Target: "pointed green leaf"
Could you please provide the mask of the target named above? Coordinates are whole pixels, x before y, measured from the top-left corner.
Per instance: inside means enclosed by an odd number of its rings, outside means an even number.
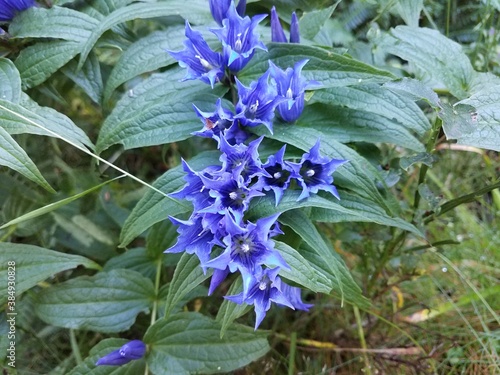
[[[235,324],[228,329],[226,334],[222,340],[219,336],[221,328],[220,324],[198,313],[181,313],[166,319],[161,319],[148,329],[143,341],[148,344],[151,349],[147,359],[149,367],[154,374],[161,375],[187,375],[197,373],[226,373],[240,368],[261,357],[270,349],[266,338],[263,334],[256,332],[251,328]]]
[[[423,0],[398,0],[397,7],[398,12],[408,26],[413,27],[418,27],[419,23],[420,14],[423,8]]]
[[[18,298],[22,293],[57,273],[75,268],[81,265],[87,268],[99,270],[100,266],[94,262],[82,256],[67,254],[30,245],[10,243],[0,243],[0,278],[6,281],[0,285],[0,305],[4,305],[7,299],[7,277],[9,269],[9,262],[14,262],[15,274],[15,286],[16,294]]]
[[[103,90],[103,82],[102,80],[100,63],[95,54],[91,53],[85,63],[82,70],[76,70],[77,64],[76,60],[73,60],[62,69],[62,72],[76,84],[97,104],[101,102]]]
[[[93,277],[83,276],[52,286],[43,290],[38,294],[35,309],[38,316],[48,324],[66,328],[85,329],[101,332],[119,332],[129,329],[140,312],[147,312],[155,296],[154,287],[151,280],[134,271],[118,269],[107,272],[100,272]]]
[[[121,144],[127,149],[169,143],[186,139],[192,136],[191,133],[204,127],[193,109],[193,104],[203,110],[213,111],[217,100],[227,89],[220,86],[213,91],[209,85],[201,85],[199,81],[178,82],[186,74],[181,68],[163,73],[154,74],[125,95],[118,103],[103,125],[97,143],[97,151],[101,152],[114,144]]]
[[[16,171],[32,181],[38,184],[48,191],[54,193],[54,190],[44,178],[36,166],[26,153],[9,134],[0,126],[0,164]]]
[[[330,18],[340,1],[338,1],[330,7],[324,9],[316,10],[309,12],[305,12],[300,19],[299,22],[300,33],[301,37],[311,40],[317,35],[327,20]]]
[[[241,304],[237,304],[225,298],[220,306],[215,320],[221,324],[220,338],[222,339],[230,326],[231,326],[236,319],[244,315],[254,307],[245,303]],[[243,286],[242,277],[238,276],[229,289],[226,295],[235,295],[243,291]]]
[[[19,103],[21,96],[21,79],[18,71],[12,61],[4,58],[0,58],[0,82],[2,82],[0,86],[0,99],[1,99],[15,103]]]

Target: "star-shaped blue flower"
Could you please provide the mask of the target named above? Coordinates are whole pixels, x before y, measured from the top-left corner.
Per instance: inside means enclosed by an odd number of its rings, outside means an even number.
[[[238,225],[230,215],[226,215],[226,230],[228,234],[222,241],[227,246],[222,254],[204,264],[204,266],[222,270],[229,268],[231,274],[239,270],[243,276],[243,285],[249,285],[252,276],[256,271],[256,267],[262,265],[273,266],[277,266],[288,269],[289,267],[279,253],[274,248],[274,242],[270,238],[270,232],[280,213],[268,217],[259,219],[256,223],[247,222],[247,225]]]
[[[260,176],[254,188],[259,190],[259,189],[267,191],[272,190],[275,195],[275,204],[278,205],[286,189],[288,188],[292,178],[298,178],[300,177],[291,166],[283,160],[286,147],[285,144],[275,155],[271,155],[266,163],[262,165],[262,169],[267,172],[268,176]]]
[[[265,46],[260,40],[255,28],[267,15],[256,15],[251,19],[247,16],[243,18],[237,13],[234,2],[231,2],[225,18],[222,20],[223,28],[219,29],[212,29],[212,31],[219,39],[222,43],[223,47],[223,57],[224,65],[228,67],[229,71],[233,73],[237,73],[249,62],[253,55],[256,48],[267,50]]]
[[[184,42],[185,49],[179,52],[167,51],[178,61],[180,66],[187,68],[187,73],[183,80],[198,79],[214,87],[214,84],[223,80],[225,75],[223,59],[221,54],[210,49],[200,32],[193,30],[186,20],[185,35],[188,38]]]
[[[12,20],[16,14],[29,8],[35,6],[35,0],[0,0],[0,22],[8,22]]]
[[[287,100],[279,104],[277,108],[281,118],[288,122],[293,122],[297,120],[301,114],[304,108],[304,98],[306,89],[317,88],[321,87],[320,83],[316,81],[307,81],[301,74],[302,69],[309,60],[305,59],[296,63],[293,68],[287,68],[285,72],[270,61],[269,62],[271,74],[272,78],[275,80],[277,88],[277,94],[285,98]]]
[[[136,360],[141,358],[145,355],[146,351],[146,345],[140,340],[132,340],[127,343],[120,348],[114,351],[99,359],[96,363],[97,366],[105,365],[110,366],[119,366],[127,363],[133,360]]]
[[[320,147],[320,140],[318,139],[315,145],[311,148],[309,152],[303,155],[300,163],[288,163],[300,177],[296,178],[302,188],[302,192],[297,200],[299,201],[310,196],[310,193],[316,193],[320,190],[328,191],[338,199],[340,199],[337,190],[333,184],[333,177],[331,176],[336,169],[341,165],[347,162],[347,160],[330,159],[326,157],[321,156],[319,151]]]
[[[272,42],[284,43],[288,43],[286,36],[284,32],[275,7],[273,6],[271,10],[271,38]],[[300,39],[299,24],[298,19],[295,12],[293,12],[290,27],[290,43],[300,43]]]
[[[237,78],[236,82],[238,90],[239,99],[236,105],[236,113],[235,118],[239,119],[241,124],[244,126],[254,127],[262,124],[266,126],[272,134],[273,130],[272,123],[275,109],[278,105],[286,100],[283,96],[278,96],[276,87],[269,82],[271,72],[268,70],[259,78],[257,82],[252,82],[249,87],[244,86]]]

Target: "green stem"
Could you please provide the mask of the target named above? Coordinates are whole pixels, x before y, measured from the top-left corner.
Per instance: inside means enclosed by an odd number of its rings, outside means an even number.
[[[291,335],[290,352],[288,370],[288,375],[293,375],[295,372],[295,359],[296,355],[297,339],[297,333],[292,331]]]
[[[81,365],[83,362],[79,347],[79,346],[76,339],[75,333],[76,332],[72,329],[69,330],[70,336],[70,342],[73,354],[75,358],[77,365]]]
[[[364,350],[363,355],[365,363],[365,373],[368,375],[372,375],[370,362],[368,356],[366,352],[367,347],[366,343],[362,324],[360,315],[359,310],[357,306],[353,306],[354,313],[358,329],[358,333],[362,349]]]
[[[153,307],[151,317],[151,321],[150,325],[152,326],[156,321],[157,312],[158,310],[160,281],[161,277],[162,260],[162,256],[160,256],[157,261],[156,275],[155,280],[155,299],[153,303]]]
[[[9,226],[5,234],[1,237],[0,238],[0,242],[4,242],[6,239],[10,237],[10,235],[14,233],[17,227],[17,225],[12,225],[10,226]]]

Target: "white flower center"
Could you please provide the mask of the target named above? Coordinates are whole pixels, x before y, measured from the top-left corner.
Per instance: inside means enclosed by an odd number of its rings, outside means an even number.
[[[291,99],[293,99],[293,93],[291,88],[290,86],[286,93],[286,98]]]
[[[311,177],[314,176],[315,172],[313,169],[308,169],[310,170],[307,170],[305,174],[306,174],[307,177]]]
[[[261,281],[259,284],[259,288],[260,290],[264,290],[267,289],[267,283],[265,281]]]
[[[235,43],[235,45],[234,47],[237,52],[240,52],[242,47],[241,35],[243,35],[240,33],[238,34],[237,35],[237,39]]]
[[[199,55],[195,55],[196,59],[197,57],[203,67],[207,70],[212,70],[213,68],[213,67],[207,60],[203,58]]]
[[[275,172],[273,175],[274,178],[277,179],[281,178],[282,174],[279,172]]]
[[[244,253],[248,253],[250,250],[250,245],[245,243],[241,245],[241,249],[243,252]]]
[[[238,198],[238,196],[237,192],[231,192],[229,195],[230,199],[234,200]]]
[[[254,104],[249,107],[249,111],[253,114],[257,111],[259,105],[259,101],[257,99]]]

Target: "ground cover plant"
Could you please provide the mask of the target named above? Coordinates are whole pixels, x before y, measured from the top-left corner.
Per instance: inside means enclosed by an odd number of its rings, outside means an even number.
[[[499,296],[500,136],[500,5],[495,1],[339,1],[317,0],[241,1],[113,0],[58,1],[0,0],[0,348],[5,374],[184,374],[207,373],[264,374],[499,374]]]

